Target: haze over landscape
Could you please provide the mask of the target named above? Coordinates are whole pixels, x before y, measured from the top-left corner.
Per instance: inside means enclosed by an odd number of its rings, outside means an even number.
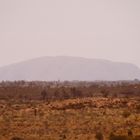
[[[104,1],[104,0],[99,1],[93,0],[68,0],[70,1],[62,0],[17,0],[3,0],[5,1],[0,0],[0,5],[0,66],[2,66],[25,60],[31,60],[29,59],[45,56],[72,56],[88,58],[97,58],[110,60],[115,61],[132,63],[140,67],[140,42],[139,38],[140,34],[140,0],[118,0],[114,1],[108,0]]]
[[[79,57],[57,56],[59,57],[43,57],[34,59],[27,61],[22,62],[0,68],[0,80],[13,80],[11,81],[18,80],[44,80],[49,81],[58,80],[62,80],[62,81],[66,80],[70,81],[77,80],[82,81],[87,80],[85,81],[103,80],[107,80],[111,81],[116,80],[132,80],[140,78],[140,69],[136,66],[132,64],[128,63],[113,62],[111,61],[100,59],[87,59]]]
[[[140,140],[140,0],[0,0],[0,140]]]

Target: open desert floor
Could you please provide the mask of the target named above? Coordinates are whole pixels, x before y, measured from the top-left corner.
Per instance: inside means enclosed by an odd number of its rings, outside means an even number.
[[[82,98],[62,100],[50,101],[10,101],[0,100],[0,140],[95,140],[103,140],[101,139],[107,140],[111,140],[111,134],[116,135],[127,136],[130,132],[130,140],[140,140],[140,98],[114,98],[92,97],[88,97],[86,98]],[[121,139],[114,139],[115,140],[123,140]]]

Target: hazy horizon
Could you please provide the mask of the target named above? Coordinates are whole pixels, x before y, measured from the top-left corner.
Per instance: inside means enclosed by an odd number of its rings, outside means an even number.
[[[0,68],[7,66],[13,65],[14,64],[18,64],[24,62],[26,62],[39,59],[41,58],[50,57],[54,58],[57,57],[64,57],[79,58],[85,59],[96,60],[100,60],[114,62],[121,63],[125,63],[132,64],[138,67],[139,69],[140,67],[140,66],[136,64],[130,62],[120,61],[111,60],[107,59],[99,58],[93,58],[80,56],[76,56],[64,55],[57,55],[55,56],[40,56],[26,59],[17,61],[10,63],[0,66]]]
[[[140,68],[132,64],[128,63],[122,63],[110,61],[108,61],[100,59],[86,59],[82,57],[72,57],[61,56],[57,57],[44,57],[33,59],[19,63],[18,63],[8,66],[0,68],[0,80],[16,81],[20,80],[37,81],[35,80],[44,81],[54,81],[60,79],[58,80],[65,81],[71,81],[75,80],[82,81],[90,81],[101,80],[112,81],[125,80],[129,80],[140,79]]]
[[[0,66],[4,66],[10,64],[44,56],[73,56],[87,58],[102,59],[120,62],[125,62],[134,64],[140,67],[140,38],[139,40],[140,32],[140,0],[118,0],[114,1],[108,0],[104,1],[104,0],[99,1],[95,0],[73,0],[69,1],[63,0],[50,0],[4,0],[5,1],[0,0]]]

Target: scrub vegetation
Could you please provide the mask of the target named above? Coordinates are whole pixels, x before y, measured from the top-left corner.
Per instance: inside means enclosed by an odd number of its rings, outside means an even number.
[[[68,82],[67,81],[63,82],[44,82],[36,81],[32,82],[20,81],[11,82],[7,81],[0,82],[0,140],[140,140],[140,82],[136,80],[134,81],[102,82],[82,82],[78,81]]]

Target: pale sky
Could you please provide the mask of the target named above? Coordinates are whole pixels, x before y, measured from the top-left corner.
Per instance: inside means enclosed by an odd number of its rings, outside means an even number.
[[[43,56],[59,56],[57,55],[80,56],[90,58],[101,58],[116,61],[128,62],[136,64],[140,67],[140,0],[0,0],[0,66],[9,64],[20,61]]]

